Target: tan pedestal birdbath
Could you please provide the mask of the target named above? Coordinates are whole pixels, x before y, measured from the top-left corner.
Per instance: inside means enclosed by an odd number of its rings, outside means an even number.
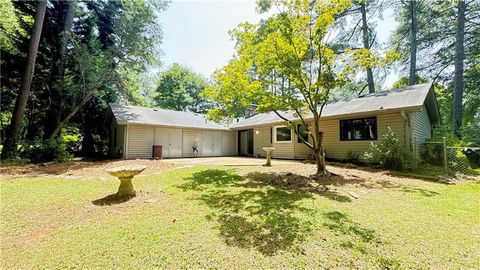
[[[266,152],[266,164],[263,166],[269,166],[270,168],[271,164],[271,152],[275,149],[272,147],[265,147],[261,148]]]
[[[108,173],[113,176],[118,177],[120,181],[120,185],[118,189],[117,196],[120,197],[125,197],[129,196],[132,197],[136,195],[136,193],[133,187],[132,180],[134,176],[142,172],[146,167],[142,165],[131,165],[127,166],[116,167],[108,170]]]

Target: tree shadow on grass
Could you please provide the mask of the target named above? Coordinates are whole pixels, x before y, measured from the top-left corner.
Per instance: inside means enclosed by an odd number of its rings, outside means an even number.
[[[327,220],[324,224],[326,228],[335,232],[343,235],[344,239],[341,245],[348,248],[356,249],[362,252],[366,251],[365,250],[365,245],[369,243],[382,243],[374,230],[363,227],[360,224],[353,221],[346,215],[338,211],[331,211],[324,214],[324,215]]]
[[[271,186],[290,192],[304,192],[310,194],[315,194],[339,202],[351,202],[351,198],[334,191],[329,190],[325,185],[332,185],[339,186],[347,184],[357,183],[358,179],[346,179],[341,176],[334,176],[323,179],[319,182],[311,178],[296,174],[288,173],[284,174],[274,173],[269,173],[251,172],[244,177],[250,181],[243,184],[239,184],[239,186],[255,188],[265,186]]]
[[[177,186],[185,191],[190,190],[202,191],[211,188],[215,188],[226,187],[236,183],[242,180],[242,177],[238,175],[231,171],[222,170],[214,169],[209,169],[194,173],[193,173],[192,177],[186,179],[187,182],[179,186]]]
[[[119,204],[124,203],[130,200],[136,196],[119,196],[115,193],[113,194],[111,194],[99,199],[92,201],[92,204],[99,206],[107,206]]]
[[[314,210],[301,206],[301,201],[317,195],[341,202],[349,202],[350,198],[331,191],[319,189],[320,185],[315,184],[313,180],[306,177],[292,174],[285,176],[274,174],[252,173],[244,177],[239,176],[232,171],[210,169],[194,173],[186,179],[186,183],[178,186],[186,191],[192,190],[201,192],[194,198],[202,201],[215,211],[206,217],[219,223],[220,234],[228,245],[244,248],[252,248],[268,256],[274,255],[282,250],[290,250],[302,242],[311,230],[312,224],[310,217],[314,215]]]
[[[378,180],[373,184],[369,183],[371,184],[364,183],[360,185],[367,188],[375,188],[394,189],[399,190],[399,191],[407,193],[417,193],[426,197],[431,197],[435,196],[440,195],[440,193],[426,189],[408,186],[406,185],[395,183],[385,180]]]

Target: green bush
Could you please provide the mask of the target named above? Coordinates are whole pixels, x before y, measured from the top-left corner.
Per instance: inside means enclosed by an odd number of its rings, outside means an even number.
[[[68,152],[73,153],[79,151],[79,150],[81,147],[81,143],[80,136],[77,134],[73,135],[67,135],[63,136],[63,140],[65,143],[66,148]]]
[[[359,163],[361,160],[361,153],[350,150],[350,151],[347,152],[346,155],[345,161],[352,163]]]
[[[383,135],[384,139],[382,143],[375,144],[372,142],[370,146],[370,151],[365,153],[364,157],[367,161],[378,164],[383,168],[387,169],[400,170],[411,169],[415,167],[416,162],[415,162],[412,154],[403,147],[399,139],[395,135],[393,131],[388,127],[387,131]]]
[[[31,144],[27,146],[23,154],[34,163],[37,163],[53,161],[64,162],[69,161],[74,157],[66,149],[66,142],[61,139],[51,139],[47,140],[36,140]]]
[[[428,142],[423,144],[422,144],[419,149],[420,160],[428,164],[438,166],[442,166],[444,161],[444,156],[443,158],[444,153],[443,144],[441,143]]]

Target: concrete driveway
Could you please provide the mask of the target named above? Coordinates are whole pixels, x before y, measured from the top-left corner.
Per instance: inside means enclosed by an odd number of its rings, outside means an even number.
[[[241,157],[234,156],[236,157],[210,157],[188,158],[169,159],[165,159],[162,161],[169,163],[182,166],[183,165],[207,165],[230,166],[259,166],[265,164],[266,160],[265,158]],[[298,160],[284,160],[272,159],[272,163],[274,166],[283,164],[286,165],[299,164],[303,164]]]

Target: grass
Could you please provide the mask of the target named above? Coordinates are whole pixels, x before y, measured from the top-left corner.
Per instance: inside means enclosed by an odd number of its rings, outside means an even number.
[[[378,179],[374,185],[365,185],[361,182],[334,182],[319,187],[304,178],[295,175],[279,176],[273,173],[248,172],[242,177],[233,168],[215,167],[197,167],[172,170],[155,176],[137,177],[133,180],[139,196],[129,201],[108,201],[108,196],[116,190],[118,183],[114,181],[82,180],[67,180],[56,178],[27,178],[5,179],[1,180],[1,269],[35,269],[78,268],[82,269],[217,268],[225,269],[280,268],[284,269],[299,268],[422,269],[473,269],[480,264],[480,184],[466,183],[451,186],[408,178]],[[361,198],[355,199],[348,195],[347,190],[357,193]]]

